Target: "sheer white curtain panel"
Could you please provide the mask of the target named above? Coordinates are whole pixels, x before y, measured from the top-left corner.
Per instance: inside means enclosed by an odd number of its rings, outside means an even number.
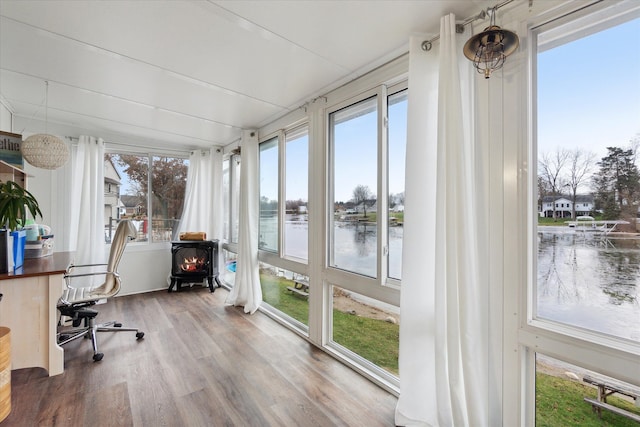
[[[74,263],[79,264],[105,263],[105,227],[104,204],[104,141],[100,138],[82,135],[72,150],[72,180],[70,216],[70,250],[76,252]]]
[[[411,38],[410,52],[407,159],[406,168],[405,231],[403,250],[399,370],[400,374],[400,395],[396,411],[396,425],[453,426],[489,426],[488,351],[488,281],[480,272],[479,264],[486,261],[478,248],[479,224],[484,208],[478,201],[483,199],[477,193],[484,191],[481,169],[473,142],[472,111],[473,99],[470,67],[463,64],[462,45],[455,32],[455,15],[447,15],[441,19],[440,41],[427,53],[421,49],[422,37]]]
[[[258,219],[259,215],[258,206],[259,193],[258,166],[258,141],[254,131],[243,131],[240,146],[241,146],[242,166],[240,175],[240,193],[239,222],[241,226],[239,230],[238,243],[237,266],[234,286],[227,297],[226,305],[243,306],[245,313],[253,313],[260,307],[262,296],[258,267]]]
[[[222,243],[223,223],[223,189],[222,185],[223,163],[223,154],[222,149],[214,148],[210,150],[195,150],[190,154],[185,195],[184,209],[174,239],[178,238],[180,232],[189,231],[204,231],[209,239],[216,239]],[[222,251],[219,245],[218,257],[218,265],[222,265]]]

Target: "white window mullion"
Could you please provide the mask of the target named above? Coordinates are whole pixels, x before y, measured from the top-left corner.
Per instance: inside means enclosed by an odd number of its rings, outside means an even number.
[[[388,218],[389,214],[388,203],[388,137],[388,97],[387,86],[383,85],[379,88],[378,105],[378,172],[377,195],[377,230],[378,236],[377,277],[379,278],[381,285],[385,285],[388,275],[388,227],[389,223]]]

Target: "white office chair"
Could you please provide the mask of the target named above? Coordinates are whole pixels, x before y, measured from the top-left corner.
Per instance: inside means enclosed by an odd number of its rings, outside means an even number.
[[[64,276],[66,287],[63,294],[59,299],[57,307],[60,313],[60,319],[58,323],[57,341],[59,345],[63,345],[82,337],[91,337],[94,352],[93,361],[101,361],[104,355],[98,351],[96,332],[117,332],[134,331],[138,340],[144,338],[144,333],[135,328],[123,328],[121,323],[114,321],[96,324],[95,318],[99,312],[90,308],[100,300],[111,298],[119,292],[121,287],[121,280],[117,270],[121,258],[128,241],[135,238],[137,234],[136,230],[131,221],[123,220],[119,224],[114,235],[107,264],[70,265]],[[77,286],[81,280],[97,276],[104,276],[104,282],[98,286]],[[83,272],[101,266],[106,266],[105,270],[97,272]],[[65,322],[71,322],[74,328],[68,328],[63,325],[63,320],[66,316]]]

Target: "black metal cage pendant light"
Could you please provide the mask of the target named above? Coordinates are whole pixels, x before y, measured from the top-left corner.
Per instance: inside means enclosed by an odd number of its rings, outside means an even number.
[[[513,53],[519,47],[519,38],[514,32],[503,29],[495,24],[496,7],[488,11],[490,15],[490,25],[482,32],[471,37],[465,44],[463,48],[463,52],[466,57],[473,62],[474,66],[478,72],[484,75],[485,79],[488,79],[493,71],[501,68],[504,64],[506,57]]]

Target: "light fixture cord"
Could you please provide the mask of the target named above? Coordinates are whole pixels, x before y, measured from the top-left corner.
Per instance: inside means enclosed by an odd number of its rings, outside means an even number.
[[[495,23],[497,11],[497,6],[492,7],[494,8],[489,8],[487,11],[490,16],[490,21],[489,25],[490,27],[495,26]]]
[[[45,81],[45,129],[45,134],[49,133],[48,132],[48,92],[49,82],[47,81]]]

